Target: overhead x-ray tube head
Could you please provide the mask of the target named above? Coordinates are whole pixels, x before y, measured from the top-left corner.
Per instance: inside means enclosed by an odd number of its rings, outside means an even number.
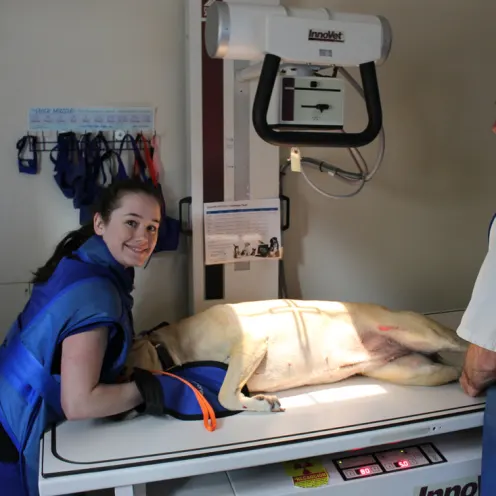
[[[331,12],[327,9],[309,9],[217,1],[207,9],[205,32],[205,46],[209,57],[256,62],[261,62],[261,69],[252,111],[252,121],[257,134],[267,142],[276,145],[329,147],[360,147],[372,142],[377,136],[382,126],[382,110],[376,74],[376,64],[383,64],[389,56],[392,38],[390,25],[387,20],[380,16]],[[322,68],[359,66],[369,124],[361,133],[343,133],[315,131],[311,126],[292,131],[289,125],[283,130],[267,123],[267,115],[279,74],[281,62],[302,65],[316,66]]]

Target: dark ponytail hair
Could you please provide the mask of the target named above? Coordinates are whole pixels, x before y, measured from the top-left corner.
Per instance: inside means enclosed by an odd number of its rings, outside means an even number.
[[[163,200],[159,190],[151,183],[145,183],[138,179],[130,179],[115,181],[108,186],[101,189],[97,201],[93,206],[93,214],[99,213],[106,224],[108,222],[113,211],[120,206],[120,202],[123,196],[130,194],[142,193],[154,197],[161,206]],[[34,272],[34,276],[31,282],[34,284],[46,282],[52,275],[61,259],[70,255],[86,242],[90,238],[95,234],[92,220],[89,224],[82,225],[79,229],[69,232],[57,245],[53,254],[45,264]]]

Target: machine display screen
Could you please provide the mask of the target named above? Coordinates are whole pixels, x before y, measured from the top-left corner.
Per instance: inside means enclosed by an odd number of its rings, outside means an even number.
[[[446,462],[446,460],[434,446],[431,442],[425,444],[397,448],[352,456],[339,459],[334,461],[344,480],[349,481],[403,470],[407,470],[432,464]]]
[[[356,469],[356,473],[363,476],[370,475],[373,473],[371,467],[362,467],[358,469]]]
[[[373,466],[364,466],[354,469],[355,473],[360,476],[366,476],[375,474],[377,472]],[[393,463],[395,467],[402,468],[407,468],[411,466],[410,462],[407,460],[399,460],[395,462],[393,462]]]

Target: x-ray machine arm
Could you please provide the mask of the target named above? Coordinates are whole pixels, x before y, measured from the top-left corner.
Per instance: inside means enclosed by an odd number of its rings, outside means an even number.
[[[376,138],[382,126],[382,110],[375,66],[384,62],[389,55],[391,44],[391,29],[387,20],[380,16],[331,12],[327,8],[313,9],[291,8],[278,5],[265,5],[225,1],[217,1],[210,6],[207,13],[205,35],[206,49],[209,57],[256,62],[237,77],[259,77],[252,112],[252,123],[258,135],[265,141],[274,145],[333,147],[359,147],[370,143]],[[339,80],[328,81],[312,76],[313,72],[326,68],[359,66],[368,117],[367,127],[359,133],[322,133],[322,131],[341,129],[343,125],[343,91]]]
[[[278,0],[232,0],[228,1],[186,0],[186,45],[187,151],[189,202],[189,312],[197,312],[217,303],[277,298],[279,294],[279,267],[277,262],[268,261],[205,266],[204,225],[204,203],[280,197],[280,170],[279,145],[325,147],[363,146],[374,139],[382,126],[382,111],[374,64],[384,62],[390,51],[391,32],[387,21],[377,16],[335,13],[325,9],[295,9],[282,7]],[[344,81],[338,78],[320,75],[317,70],[339,66],[360,67],[368,119],[367,127],[360,133],[344,133]]]

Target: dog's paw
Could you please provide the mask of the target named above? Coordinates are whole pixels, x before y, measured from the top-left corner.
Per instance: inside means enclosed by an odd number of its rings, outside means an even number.
[[[284,412],[284,408],[282,408],[281,404],[277,396],[269,395],[259,394],[254,396],[250,399],[255,401],[251,404],[255,407],[256,411]]]

